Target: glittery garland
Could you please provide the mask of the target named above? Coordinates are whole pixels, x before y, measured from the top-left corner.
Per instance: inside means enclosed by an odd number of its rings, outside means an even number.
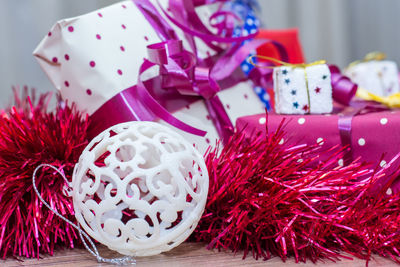
[[[256,136],[248,140],[243,133],[236,133],[224,148],[217,148],[209,153],[206,160],[210,177],[210,187],[208,201],[203,217],[192,238],[192,240],[209,243],[208,248],[229,249],[235,252],[244,251],[244,258],[250,253],[254,258],[266,260],[278,255],[284,261],[289,257],[294,257],[296,262],[317,261],[325,258],[334,261],[349,257],[345,253],[369,261],[374,253],[400,263],[400,236],[398,232],[400,228],[400,195],[388,196],[384,193],[399,173],[391,174],[390,182],[382,187],[382,192],[371,194],[374,184],[383,180],[385,170],[375,172],[366,164],[355,161],[344,167],[338,166],[336,161],[343,156],[343,151],[333,148],[327,152],[331,156],[324,162],[319,162],[320,154],[318,144],[312,147],[303,145],[281,145],[280,140],[285,136],[282,123],[276,133],[266,136]],[[390,163],[397,160],[398,156]]]
[[[50,112],[47,107],[51,98],[50,94],[41,95],[35,102],[35,93],[29,95],[26,87],[22,98],[15,94],[15,106],[8,110],[0,113],[0,254],[3,259],[8,256],[39,257],[39,252],[52,255],[56,247],[67,247],[71,248],[80,243],[79,235],[74,229],[42,205],[32,187],[32,173],[39,164],[46,163],[56,166],[70,180],[74,166],[87,143],[86,134],[88,122],[86,118],[68,106],[63,102],[59,101],[55,110]],[[43,197],[56,211],[75,222],[74,212],[71,199],[64,194],[64,180],[55,174],[53,169],[45,167],[37,173],[37,186]]]

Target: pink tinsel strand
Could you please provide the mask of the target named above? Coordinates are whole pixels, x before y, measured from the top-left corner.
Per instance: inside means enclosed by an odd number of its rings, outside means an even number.
[[[195,240],[209,243],[208,248],[229,249],[235,252],[244,251],[244,257],[251,252],[254,258],[270,259],[273,255],[281,257],[284,262],[289,256],[293,256],[296,262],[304,262],[308,259],[314,262],[323,259],[335,261],[345,256],[344,252],[368,261],[373,253],[390,258],[399,263],[400,234],[400,195],[387,196],[383,194],[372,195],[368,193],[383,176],[383,172],[372,172],[370,166],[356,161],[345,167],[338,166],[337,161],[343,157],[343,151],[333,148],[329,152],[330,158],[325,162],[320,162],[318,145],[312,147],[294,144],[285,146],[279,144],[284,135],[283,124],[274,134],[247,139],[243,133],[236,133],[224,148],[217,148],[209,153],[206,158],[210,179],[210,186],[208,200],[204,214],[192,238]]]
[[[70,107],[59,101],[56,108],[53,112],[47,111],[51,94],[41,94],[36,102],[34,92],[29,95],[26,87],[21,97],[15,89],[15,106],[1,113],[0,121],[0,254],[2,258],[9,256],[39,257],[39,253],[53,254],[55,247],[63,246],[73,248],[75,243],[80,243],[79,237],[73,228],[42,205],[32,188],[32,172],[39,164],[46,163],[59,167],[66,174],[67,178],[71,179],[73,168],[84,148],[88,143],[86,133],[88,123],[87,118],[78,113],[74,107]],[[37,178],[37,186],[43,197],[52,207],[71,220],[75,221],[73,208],[71,199],[63,194],[65,184],[62,178],[50,169],[42,169]]]

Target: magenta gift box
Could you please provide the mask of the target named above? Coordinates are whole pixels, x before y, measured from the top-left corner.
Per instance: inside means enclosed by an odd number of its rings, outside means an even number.
[[[400,151],[400,133],[399,129],[400,123],[400,111],[382,111],[380,112],[373,112],[352,117],[351,128],[351,152],[353,160],[360,157],[362,161],[371,163],[379,168],[383,167],[393,159]],[[289,138],[292,142],[311,145],[317,144],[321,145],[321,152],[338,145],[342,145],[341,137],[339,129],[339,120],[342,114],[310,115],[286,115],[268,114],[268,130],[270,133],[276,131],[282,120],[285,119],[285,126],[284,130],[286,135],[281,142],[283,146]],[[256,132],[266,133],[266,123],[267,119],[265,114],[240,117],[236,122],[236,127],[240,130],[245,129],[245,134],[250,135]],[[400,181],[399,178],[387,192],[388,195],[395,191],[400,191]],[[387,169],[387,173],[391,173],[400,166],[400,162],[396,161],[391,167]],[[321,154],[321,160],[325,160],[328,155]],[[340,159],[337,165],[344,165],[344,160]]]

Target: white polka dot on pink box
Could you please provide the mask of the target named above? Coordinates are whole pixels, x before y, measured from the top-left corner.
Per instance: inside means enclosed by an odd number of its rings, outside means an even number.
[[[372,163],[371,167],[376,167],[381,168],[386,167],[393,158],[400,153],[400,133],[398,129],[400,126],[400,111],[383,111],[381,112],[371,112],[366,114],[354,116],[352,119],[350,138],[351,155],[353,159],[359,158],[363,161]],[[330,116],[318,115],[286,115],[268,114],[268,130],[273,133],[279,126],[282,120],[285,119],[285,128],[286,136],[283,138],[292,142],[304,143],[308,145],[319,145],[322,152],[335,146],[341,147],[344,143],[339,128],[340,115],[334,113]],[[239,118],[237,121],[238,130],[245,128],[245,133],[249,135],[255,131],[265,133],[266,129],[266,123],[265,114],[260,114]],[[397,161],[387,169],[387,173],[391,173],[398,170],[400,162]],[[390,190],[390,192],[400,192],[400,178]],[[326,161],[329,153],[321,153],[320,161]],[[338,166],[342,166],[346,164],[346,159],[339,159]]]
[[[148,46],[163,41],[159,34],[144,14],[138,7],[137,2],[149,2],[137,0],[138,1],[125,1],[110,6],[78,17],[61,20],[55,24],[33,53],[40,65],[56,88],[69,103],[75,102],[79,110],[92,115],[111,99],[126,89],[138,84],[139,70],[145,58],[148,58]],[[219,137],[204,102],[194,100],[186,105],[174,110],[172,115],[195,128],[207,131],[207,135],[203,138],[177,130],[197,146],[201,152],[205,151],[209,144],[214,144]],[[221,103],[233,125],[237,117],[264,112],[264,108],[253,90],[250,82],[245,81],[226,88],[218,94]],[[155,0],[153,6],[181,40],[185,49],[191,51],[192,47],[181,30],[168,20]],[[199,38],[195,38],[198,58],[206,58],[217,54]],[[196,9],[206,26],[208,19],[213,10],[211,6],[203,6]],[[159,76],[159,70],[156,66],[143,73],[141,77],[145,81],[151,78]],[[163,5],[167,5],[169,1],[159,1]]]

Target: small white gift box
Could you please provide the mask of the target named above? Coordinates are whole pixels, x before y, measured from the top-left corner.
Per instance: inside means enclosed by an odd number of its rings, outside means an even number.
[[[392,61],[386,60],[373,60],[371,61],[361,62],[357,64],[351,66],[346,69],[345,74],[351,78],[353,82],[357,83],[361,87],[373,94],[380,96],[388,96],[400,92],[399,85],[398,67],[396,63]]]
[[[306,65],[301,67],[291,66],[283,66],[274,68],[273,78],[274,82],[275,106],[275,112],[282,114],[316,114],[331,113],[333,106],[331,79],[329,67],[325,64],[311,64],[308,66]]]

